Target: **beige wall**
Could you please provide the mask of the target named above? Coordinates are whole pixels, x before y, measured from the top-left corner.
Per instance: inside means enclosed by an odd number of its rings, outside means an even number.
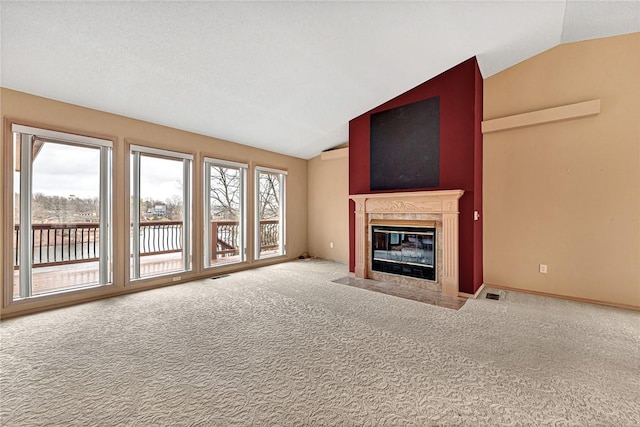
[[[601,113],[594,116],[484,134],[484,283],[611,303],[640,306],[640,33],[561,45],[484,80],[484,119],[491,119],[595,99],[601,99]],[[539,264],[548,264],[548,274],[539,274]]]
[[[194,272],[181,274],[181,281],[208,276],[240,267],[222,267],[215,272],[202,270],[202,233],[197,232],[203,228],[202,201],[202,170],[201,163],[204,156],[249,163],[249,194],[252,194],[253,182],[252,166],[259,165],[287,170],[287,256],[283,258],[249,262],[244,267],[296,258],[307,250],[307,161],[254,148],[132,119],[9,90],[3,88],[0,92],[1,117],[58,130],[100,136],[114,139],[114,173],[115,179],[114,200],[115,264],[114,285],[97,289],[77,292],[51,297],[37,298],[2,308],[2,314],[6,315],[21,311],[27,311],[44,306],[52,306],[171,283],[171,277],[142,280],[133,285],[126,283],[128,229],[127,225],[128,207],[126,203],[128,183],[128,142],[165,149],[190,153],[194,155],[194,185],[193,189],[194,207]],[[12,217],[7,217],[3,208],[0,212],[0,239],[3,243],[1,276],[6,283],[11,273],[11,242],[6,242],[4,237],[10,234]],[[4,121],[2,136],[2,194],[3,206],[11,201],[11,167],[4,164],[11,144],[3,139],[9,134]],[[249,230],[253,229],[252,198],[248,198]],[[252,248],[253,233],[249,232],[249,248]]]
[[[348,153],[342,149],[343,156],[324,160],[319,156],[310,160],[308,165],[309,223],[308,237],[309,243],[309,252],[311,256],[334,260],[347,264],[349,259],[348,208]]]
[[[491,119],[594,99],[601,99],[603,112],[595,116],[486,134],[484,140],[484,283],[612,303],[640,306],[640,80],[640,34],[635,34],[559,46],[489,78],[484,81],[484,119]],[[167,284],[168,279],[156,279],[130,286],[125,281],[126,254],[124,250],[127,230],[126,223],[127,147],[125,139],[162,148],[189,152],[195,155],[196,165],[206,156],[215,157],[287,169],[288,260],[306,251],[314,256],[348,263],[348,160],[346,156],[323,160],[319,156],[307,161],[161,126],[8,90],[0,89],[0,116],[63,130],[115,138],[116,198],[117,269],[114,286],[52,298],[39,299],[2,309],[3,315],[45,306],[53,306]],[[4,241],[0,274],[4,281],[10,271],[5,242],[11,219],[0,209],[0,242]],[[201,223],[200,168],[195,166],[196,178],[194,182],[195,224]],[[3,139],[0,160],[3,166],[2,181],[3,205],[11,198]],[[181,275],[185,280],[212,275],[201,271],[200,253],[198,249],[193,273]],[[195,248],[202,246],[201,233],[194,233]],[[548,264],[548,275],[537,272],[540,263]]]

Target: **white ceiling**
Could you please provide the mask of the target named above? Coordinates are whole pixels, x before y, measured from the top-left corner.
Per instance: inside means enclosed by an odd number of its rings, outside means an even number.
[[[640,2],[559,0],[553,1],[378,2],[0,2],[1,42],[0,85],[8,88],[304,158],[348,141],[348,121],[475,55],[485,78],[561,43],[640,31]]]

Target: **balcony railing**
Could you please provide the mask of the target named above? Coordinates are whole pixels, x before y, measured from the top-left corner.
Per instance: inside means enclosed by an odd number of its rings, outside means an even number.
[[[212,242],[211,253],[211,259],[217,259],[239,255],[240,238],[239,221],[211,221],[211,237],[210,242]],[[260,253],[276,249],[279,247],[279,220],[264,220],[260,222]]]
[[[142,221],[140,224],[140,256],[162,254],[182,251],[182,221]]]
[[[97,261],[99,257],[99,223],[32,224],[32,258],[34,267],[39,267]],[[177,252],[182,251],[182,221],[146,221],[140,223],[140,255],[144,256]],[[234,256],[239,254],[239,239],[240,233],[238,221],[211,221],[211,253],[212,259]],[[279,220],[274,220],[260,221],[260,252],[276,249],[279,244]],[[14,225],[14,269],[19,267],[20,225]]]

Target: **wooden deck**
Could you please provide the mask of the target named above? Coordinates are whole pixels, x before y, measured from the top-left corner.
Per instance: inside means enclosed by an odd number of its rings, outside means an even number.
[[[32,280],[33,288],[33,295],[38,295],[53,292],[69,290],[99,284],[98,262],[82,263],[34,268]],[[171,254],[154,255],[142,257],[140,266],[141,276],[145,277],[183,271],[181,253],[169,253]],[[212,265],[222,265],[237,262],[238,257],[230,257],[212,260]],[[14,270],[13,293],[14,297],[19,297],[19,270]]]
[[[99,223],[31,224],[33,247],[32,292],[34,296],[98,285],[99,281],[98,244]],[[141,222],[140,247],[141,258],[140,265],[141,278],[176,273],[183,271],[181,244],[181,233],[182,221],[147,221]],[[238,250],[230,242],[237,241],[240,231],[239,221],[212,221],[212,231],[211,240],[214,244],[211,250],[212,266],[222,265],[239,262]],[[278,237],[279,220],[262,220],[260,224],[261,239],[260,256],[276,255],[279,251]],[[14,269],[13,288],[14,298],[19,296],[19,271]],[[17,245],[21,237],[19,225],[15,225],[13,239]],[[17,252],[17,246],[14,245],[15,263],[19,262]]]

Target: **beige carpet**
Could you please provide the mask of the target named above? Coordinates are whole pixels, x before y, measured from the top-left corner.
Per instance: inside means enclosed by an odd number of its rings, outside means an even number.
[[[213,426],[254,425],[317,426],[582,425],[623,426],[640,425],[640,313],[513,293],[503,293],[503,300],[469,300],[459,312],[330,282],[348,274],[344,265],[320,261],[298,261],[230,275],[216,280],[204,280],[4,321],[0,327],[1,348],[0,357],[1,426],[75,425],[90,426]]]

